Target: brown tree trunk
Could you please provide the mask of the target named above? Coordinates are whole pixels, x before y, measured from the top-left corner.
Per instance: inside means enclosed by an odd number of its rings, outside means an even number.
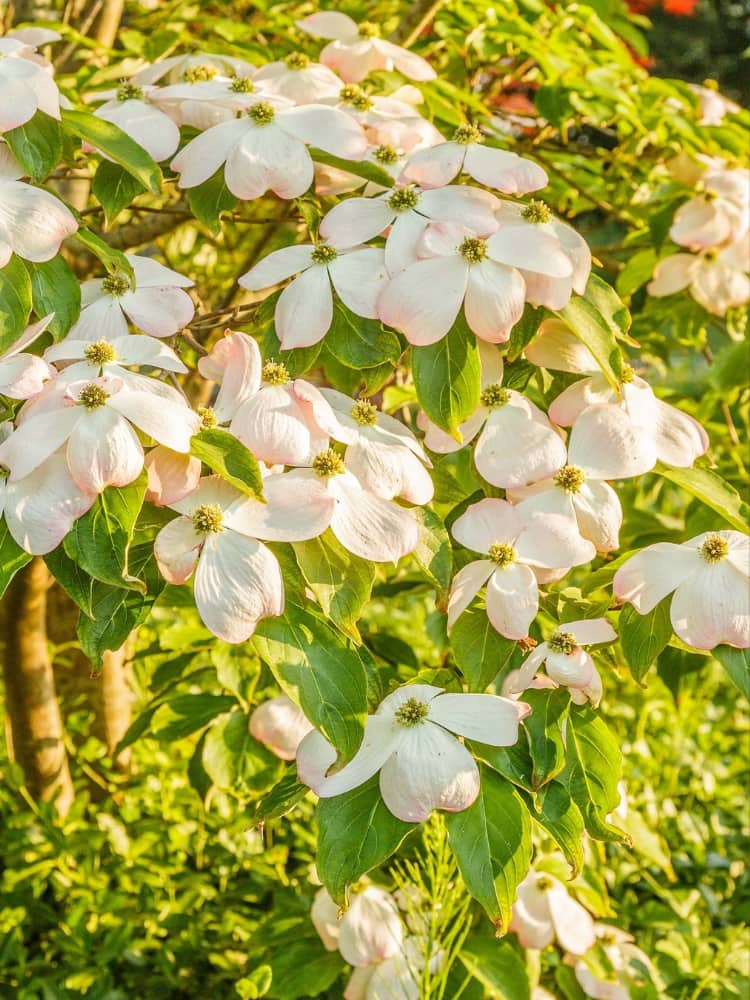
[[[132,706],[132,695],[130,681],[131,662],[135,644],[135,633],[117,650],[104,652],[101,678],[101,696],[104,736],[108,752],[112,754],[116,746],[127,730],[131,722]],[[130,769],[131,755],[130,749],[126,749],[114,759],[115,768],[122,772],[126,772]]]
[[[9,587],[4,600],[6,607],[6,645],[4,663],[5,694],[13,757],[23,769],[27,786],[34,797],[47,801],[55,800],[58,811],[64,816],[72,802],[74,793],[63,736],[62,718],[56,696],[53,671],[47,643],[46,616],[47,594],[50,578],[42,558],[36,558],[17,574]]]

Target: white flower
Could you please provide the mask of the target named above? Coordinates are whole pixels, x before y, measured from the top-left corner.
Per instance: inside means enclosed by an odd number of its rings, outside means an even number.
[[[313,62],[303,52],[295,52],[290,54],[283,60],[274,61],[263,66],[257,71],[255,79],[267,93],[288,99],[297,105],[324,102],[328,99],[336,98],[342,86],[341,78],[324,65]]]
[[[647,287],[648,293],[656,297],[670,296],[687,288],[693,298],[709,312],[722,317],[729,309],[744,305],[750,298],[750,279],[747,273],[750,268],[750,241],[746,232],[733,243],[721,249],[707,249],[695,254],[678,253],[661,260],[656,266],[652,280]]]
[[[320,236],[335,245],[350,246],[366,242],[391,227],[386,241],[385,261],[389,274],[396,274],[417,260],[420,240],[430,223],[437,221],[462,224],[480,236],[485,236],[495,231],[496,223],[493,213],[498,201],[491,193],[472,187],[454,185],[438,190],[422,191],[414,185],[392,189],[373,198],[355,197],[341,202],[328,212],[321,222]]]
[[[320,392],[331,406],[340,424],[352,432],[353,439],[347,445],[344,457],[345,467],[353,473],[364,487],[379,496],[389,499],[399,496],[411,503],[422,505],[430,502],[434,493],[434,486],[425,466],[432,465],[415,437],[399,420],[381,412],[367,399],[355,400],[334,390],[323,388]]]
[[[409,936],[404,940],[402,948],[392,956],[374,965],[356,968],[350,978],[344,994],[344,1000],[419,1000],[421,993],[420,988],[421,976],[425,963],[424,945],[420,939],[414,936]],[[435,973],[439,969],[443,956],[440,952],[430,960],[430,970]]]
[[[155,379],[129,371],[129,367],[145,366],[177,373],[186,373],[188,369],[172,349],[158,339],[143,335],[127,334],[110,340],[104,338],[94,341],[78,339],[69,335],[45,351],[44,358],[48,363],[73,362],[64,367],[59,377],[61,386],[79,380],[93,380],[104,375],[119,377],[129,387],[181,400],[176,390]]]
[[[454,538],[468,549],[485,554],[485,558],[466,564],[454,577],[448,603],[448,628],[452,626],[486,582],[486,613],[494,628],[505,637],[518,640],[525,638],[538,610],[538,593],[537,580],[532,568],[554,569],[578,565],[589,561],[595,554],[594,546],[580,537],[573,521],[560,515],[532,512],[513,507],[504,500],[489,498],[473,504],[454,522],[451,531]]]
[[[411,154],[401,176],[403,182],[414,182],[425,188],[439,188],[448,184],[463,171],[480,183],[506,194],[526,194],[543,188],[548,182],[547,173],[534,162],[509,151],[483,145],[484,138],[479,129],[471,125],[462,125],[457,128],[451,141],[438,144]]]
[[[379,37],[380,31],[377,25],[367,22],[359,24],[343,13],[330,11],[313,14],[297,22],[297,26],[311,35],[333,40],[323,50],[320,56],[321,62],[337,72],[348,82],[357,83],[376,70],[391,70],[395,68],[408,78],[420,81],[433,80],[437,74],[424,59],[393,43]]]
[[[58,89],[51,75],[51,66],[39,57],[32,59],[28,57],[33,54],[33,47],[18,37],[0,37],[0,134],[27,123],[39,109],[59,121],[60,115],[60,97]]]
[[[748,229],[747,213],[750,201],[750,171],[742,169],[713,168],[709,166],[701,179],[702,192],[689,200],[676,211],[669,233],[670,238],[676,243],[696,251],[731,243],[740,238]]]
[[[601,681],[592,658],[582,647],[588,645],[614,641],[617,637],[611,625],[603,618],[563,623],[548,640],[539,644],[530,654],[519,669],[510,674],[503,686],[503,694],[510,697],[521,693],[531,686],[537,671],[541,666],[545,666],[548,678],[557,686],[567,686],[574,702],[580,704],[589,699],[596,708],[601,695]]]
[[[517,741],[519,721],[531,711],[527,705],[493,695],[479,694],[451,694],[431,685],[415,684],[399,688],[382,701],[375,715],[368,717],[363,741],[354,758],[339,771],[327,777],[327,773],[336,758],[336,751],[317,730],[305,737],[297,752],[297,764],[300,780],[311,787],[319,797],[328,798],[352,790],[380,771],[380,790],[386,806],[398,818],[406,822],[422,822],[437,808],[453,812],[467,809],[476,800],[480,785],[478,768],[471,754],[453,734],[494,746],[511,746]]]
[[[241,117],[213,126],[187,144],[172,161],[171,167],[180,174],[179,187],[192,188],[206,181],[225,163],[225,180],[228,188],[238,198],[250,200],[260,197],[269,189],[283,199],[299,197],[310,187],[314,177],[313,162],[306,143],[343,158],[356,160],[365,155],[367,140],[360,126],[348,115],[334,108],[314,103],[294,108],[280,98],[263,99],[259,97]]]
[[[95,116],[116,125],[149,153],[155,161],[159,162],[173,155],[179,145],[180,135],[178,126],[153,100],[153,94],[159,90],[155,87],[140,87],[136,84],[125,82],[116,89],[95,94],[92,99],[102,99],[106,101],[94,112]]]
[[[29,346],[44,332],[55,314],[50,314],[38,322],[27,327],[23,333],[0,357],[0,394],[16,399],[27,399],[39,393],[47,382],[56,376],[56,370],[40,357],[25,352],[24,348]]]
[[[204,72],[162,88],[153,88],[151,100],[178,126],[187,125],[203,131],[222,122],[230,121],[263,98],[263,91],[256,92],[254,76],[216,76],[211,78]]]
[[[596,939],[593,920],[588,912],[570,896],[564,885],[551,875],[532,869],[519,885],[509,929],[517,933],[521,944],[525,948],[543,949],[557,940],[564,949],[574,955],[581,955],[594,945]]]
[[[171,506],[195,490],[201,478],[202,462],[193,455],[176,452],[163,445],[157,445],[146,454],[144,464],[148,477],[148,481],[145,499],[157,506]]]
[[[275,307],[275,326],[283,350],[308,346],[320,341],[329,329],[333,318],[333,300],[331,284],[345,306],[357,315],[372,319],[377,318],[377,299],[388,279],[385,267],[383,249],[330,242],[289,246],[272,252],[238,280],[242,287],[255,291],[275,285],[293,275],[297,275],[281,293]]]
[[[352,892],[347,909],[342,913],[325,888],[321,888],[316,894],[311,911],[311,919],[327,951],[338,950],[346,962],[356,968],[369,966],[398,954],[401,949],[404,928],[395,902],[390,893],[379,887],[369,884],[360,891]]]
[[[78,225],[73,215],[63,203],[43,189],[22,182],[23,171],[18,165],[6,144],[0,144],[0,268],[5,266],[13,253],[26,260],[34,262],[43,262],[49,260],[57,254],[63,241],[77,231]],[[8,60],[0,59],[0,67],[5,61],[26,62],[22,59]]]
[[[212,79],[219,74],[227,77],[252,75],[256,69],[253,65],[242,59],[221,54],[192,53],[183,55],[172,56],[145,67],[132,76],[132,82],[141,86],[153,84],[165,77],[169,83],[194,80],[199,81]]]
[[[653,967],[645,953],[634,944],[632,936],[613,926],[598,923],[594,928],[598,945],[605,954],[609,968],[596,956],[590,965],[586,956],[565,956],[568,963],[573,965],[577,981],[587,996],[593,1000],[631,1000],[631,986],[641,986],[645,977],[652,975]]]
[[[734,114],[741,111],[741,107],[735,102],[723,96],[715,86],[711,87],[688,83],[688,87],[696,94],[699,100],[701,117],[698,124],[710,126],[719,126],[727,114]]]
[[[192,281],[148,257],[125,254],[135,274],[135,285],[132,289],[128,277],[120,272],[102,278],[86,281],[81,285],[82,307],[80,317],[68,334],[71,340],[94,342],[104,339],[110,343],[128,334],[128,320],[146,333],[156,337],[168,337],[187,325],[194,316],[194,304],[184,289],[193,285]]]
[[[649,613],[661,600],[674,591],[670,612],[671,621],[675,632],[685,643],[697,649],[709,650],[722,643],[741,648],[750,647],[750,540],[747,535],[731,530],[703,533],[682,544],[658,543],[647,547],[625,562],[615,574],[613,585],[615,595],[622,601],[630,602],[641,615]]]
[[[304,736],[314,728],[299,707],[287,695],[280,695],[264,702],[254,709],[249,720],[249,731],[253,737],[264,744],[282,760],[291,760],[295,759],[297,749]]]

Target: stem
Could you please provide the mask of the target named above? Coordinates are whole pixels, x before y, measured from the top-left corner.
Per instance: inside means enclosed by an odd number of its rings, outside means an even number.
[[[416,39],[428,23],[433,19],[445,0],[417,0],[401,19],[397,29],[390,35],[390,40],[402,46],[409,47]]]
[[[118,650],[104,652],[101,676],[101,692],[105,741],[110,756],[130,725],[132,712],[132,694],[130,684],[130,668],[135,645],[135,633],[134,632]],[[115,768],[122,773],[130,770],[131,754],[130,749],[126,749],[114,759]]]

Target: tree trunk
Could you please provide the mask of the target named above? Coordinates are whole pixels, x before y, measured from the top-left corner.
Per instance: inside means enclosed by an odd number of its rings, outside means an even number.
[[[96,28],[96,41],[101,45],[112,48],[116,39],[124,9],[124,0],[105,0]]]
[[[36,558],[16,575],[5,596],[7,640],[4,661],[5,693],[13,757],[23,769],[28,789],[34,797],[47,801],[55,800],[58,811],[64,816],[72,802],[74,793],[63,736],[62,718],[56,697],[53,671],[47,643],[46,617],[47,591],[51,579],[42,558]]]
[[[114,651],[106,651],[103,655],[103,664],[101,676],[101,695],[104,735],[108,753],[112,754],[116,746],[127,730],[131,722],[132,696],[130,682],[130,667],[135,644],[134,632],[119,649]],[[129,771],[131,758],[130,749],[126,749],[114,759],[115,768],[123,773]]]

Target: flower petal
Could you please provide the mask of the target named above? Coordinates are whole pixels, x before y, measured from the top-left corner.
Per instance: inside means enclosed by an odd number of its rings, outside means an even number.
[[[342,254],[328,266],[329,275],[337,294],[347,308],[359,316],[370,318],[377,318],[377,304],[378,298],[388,279],[383,250],[369,247]]]
[[[679,586],[700,567],[702,560],[697,551],[671,543],[657,543],[644,549],[625,562],[617,571],[613,580],[614,595],[620,600],[631,603],[641,615],[647,614],[665,597]]]
[[[593,920],[589,913],[570,896],[562,884],[556,883],[547,892],[549,911],[557,939],[564,950],[576,955],[580,955],[592,948],[596,942],[596,937]]]
[[[489,260],[470,266],[466,293],[465,310],[467,323],[474,333],[483,340],[492,343],[503,343],[509,339],[511,330],[523,313],[525,302],[525,283],[518,270]]]
[[[504,500],[489,498],[470,505],[464,513],[457,518],[451,529],[451,533],[457,542],[469,549],[486,554],[494,543],[513,543],[521,530],[522,525],[515,508]]]
[[[432,344],[441,339],[450,329],[458,315],[467,285],[469,265],[457,256],[439,257],[418,261],[392,278],[381,294],[378,303],[379,316],[384,323],[402,331],[410,342],[420,346]]]
[[[392,719],[376,715],[367,717],[362,744],[353,758],[340,770],[311,786],[317,795],[322,798],[329,798],[354,789],[370,779],[379,770],[398,747],[403,737],[404,729],[393,724]]]
[[[314,728],[302,711],[287,695],[283,694],[260,704],[251,714],[249,721],[249,731],[254,738],[268,746],[274,754],[283,760],[294,760],[301,740]]]
[[[363,489],[351,473],[336,477],[331,487],[336,503],[331,522],[331,528],[342,545],[355,555],[377,562],[397,562],[402,557],[415,549],[419,541],[419,528],[416,520],[410,511],[404,509]]]
[[[488,560],[478,560],[467,564],[458,571],[453,578],[447,606],[447,626],[449,630],[470,604],[480,589],[487,581],[495,568],[495,564]]]
[[[390,893],[376,886],[367,886],[364,890],[354,895],[341,922],[338,944],[339,951],[346,962],[355,967],[364,967],[387,959],[400,951],[403,939],[403,925],[395,902]]]
[[[327,266],[321,265],[313,265],[304,271],[284,288],[276,304],[275,311],[276,330],[283,350],[287,350],[310,346],[321,341],[329,329],[333,318],[333,299]]]
[[[107,486],[124,486],[134,481],[142,471],[144,459],[143,449],[137,436],[128,422],[108,405],[83,413],[71,433],[67,448],[67,461],[72,477],[80,488],[90,494],[98,494]]]
[[[320,226],[320,236],[337,248],[345,248],[364,243],[381,233],[393,220],[395,213],[383,198],[369,198],[357,197],[341,201],[324,216]]]
[[[314,247],[308,244],[286,246],[267,255],[242,276],[238,282],[240,286],[254,291],[264,289],[279,283],[311,266]]]
[[[134,325],[146,333],[156,337],[168,337],[189,324],[195,314],[195,306],[189,295],[180,288],[163,286],[139,288],[134,292],[128,292],[119,299],[122,309]]]
[[[541,411],[518,393],[513,393],[509,402],[491,412],[477,442],[475,450],[475,463],[478,471],[487,482],[505,489],[524,486],[531,482],[551,477],[566,461],[566,445]]]
[[[736,567],[727,559],[711,564],[701,559],[698,566],[677,588],[671,604],[671,620],[676,633],[687,644],[697,649],[710,650],[722,643],[744,649],[750,647],[750,600],[747,577],[737,571]]]
[[[190,452],[190,438],[200,430],[200,418],[185,405],[141,391],[125,389],[108,398],[108,407],[115,410],[157,441],[176,452],[185,453]]]
[[[443,693],[430,702],[428,718],[453,733],[492,746],[511,746],[517,742],[520,720],[528,715],[531,710],[527,704],[491,694],[457,694]]]
[[[509,151],[474,143],[468,146],[464,166],[465,171],[479,183],[500,191],[505,194],[527,194],[547,186],[548,178],[545,170],[533,161]]]
[[[148,484],[146,499],[157,506],[171,506],[195,490],[200,480],[202,465],[201,461],[192,455],[175,452],[161,444],[149,450],[145,458],[145,465],[148,476]]]
[[[227,526],[245,535],[267,541],[302,541],[316,537],[324,532],[331,522],[335,501],[321,480],[312,470],[296,469],[283,474],[267,477],[264,482],[266,503],[261,503],[250,498],[244,499],[232,505],[226,519]]]
[[[194,530],[191,518],[184,516],[179,516],[161,528],[154,542],[154,554],[162,576],[170,583],[179,585],[185,583],[192,574],[205,537]]]
[[[514,563],[494,572],[487,584],[486,597],[487,615],[492,625],[499,633],[507,638],[518,640],[525,638],[528,634],[529,628],[538,611],[538,587],[533,573],[529,567],[518,563]]]
[[[226,160],[234,146],[246,135],[251,125],[247,119],[232,119],[207,129],[187,144],[170,163],[170,167],[180,174],[179,187],[184,189],[197,186],[208,180]]]
[[[582,469],[588,477],[600,480],[626,478],[639,475],[652,469],[656,462],[656,455],[653,443],[634,426],[628,414],[618,406],[604,404],[589,407],[577,418],[571,431],[568,452],[569,463]]]
[[[81,416],[80,408],[56,408],[50,412],[38,414],[21,423],[11,435],[5,439],[0,447],[0,463],[10,469],[10,481],[24,478],[31,473],[63,444],[72,432]]]

